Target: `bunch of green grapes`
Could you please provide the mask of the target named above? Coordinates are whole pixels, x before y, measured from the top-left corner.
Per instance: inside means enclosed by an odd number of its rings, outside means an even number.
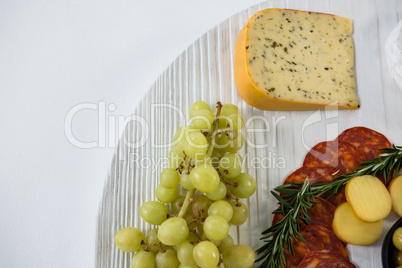
[[[218,103],[216,109],[212,111],[207,103],[199,100],[191,106],[189,111],[192,125],[179,128],[174,137],[174,145],[169,154],[169,167],[162,171],[159,178],[159,184],[156,189],[156,197],[158,201],[150,201],[143,204],[140,209],[140,214],[143,220],[155,226],[146,236],[139,230],[135,228],[124,228],[115,235],[115,243],[122,250],[128,252],[135,252],[131,263],[132,267],[185,268],[199,267],[206,268],[222,266],[233,268],[247,268],[252,266],[255,260],[255,253],[250,247],[242,245],[235,245],[233,240],[229,233],[229,225],[242,225],[248,218],[248,207],[239,199],[251,197],[256,189],[256,180],[247,173],[242,173],[242,157],[236,153],[244,145],[244,139],[240,131],[243,127],[244,123],[239,110],[235,105]],[[180,196],[180,187],[187,192],[185,196]]]

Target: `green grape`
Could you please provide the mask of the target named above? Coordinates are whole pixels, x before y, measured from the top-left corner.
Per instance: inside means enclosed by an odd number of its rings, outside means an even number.
[[[216,201],[214,200],[219,200],[223,199],[226,195],[227,193],[227,189],[225,184],[221,182],[220,183],[217,189],[217,190],[214,191],[209,193],[206,193],[206,196],[210,199]]]
[[[402,251],[400,251],[396,248],[392,248],[390,253],[389,258],[392,264],[396,266],[397,265],[402,265]]]
[[[215,146],[214,151],[216,150],[217,159],[218,158],[222,158],[225,153],[225,147],[227,147],[229,142],[229,140],[228,133],[221,133],[217,135],[215,139]],[[214,152],[213,153],[214,155]]]
[[[163,170],[160,175],[160,184],[164,186],[166,188],[172,188],[176,187],[178,182],[179,182],[179,175],[176,169],[172,168],[167,168]]]
[[[210,199],[207,196],[203,195],[199,195],[195,197],[194,197],[192,205],[193,209],[195,212],[196,213],[200,213],[201,217],[207,217],[208,215],[208,210],[212,203]]]
[[[131,267],[133,268],[137,268],[139,267],[144,268],[154,268],[156,263],[155,256],[155,254],[151,251],[140,250],[134,255],[131,262]]]
[[[183,196],[179,196],[172,202],[172,206],[175,212],[178,213],[181,209],[182,206],[185,199],[185,197]]]
[[[230,221],[233,215],[233,209],[231,205],[231,204],[226,201],[222,200],[219,200],[212,203],[208,210],[208,215],[210,216],[214,215],[218,215],[222,217],[228,222]]]
[[[394,245],[398,250],[402,251],[402,227],[398,227],[400,228],[397,228],[393,234],[392,239]]]
[[[231,224],[236,225],[240,225],[244,223],[247,219],[248,215],[248,210],[247,206],[243,203],[242,202],[238,202],[238,206],[236,201],[233,201],[230,203],[233,209],[233,215],[231,220],[230,221]]]
[[[166,220],[169,213],[169,209],[163,204],[156,201],[150,201],[143,204],[140,209],[140,214],[142,218],[143,219],[147,222],[154,225],[159,225]]]
[[[209,165],[205,164],[197,166],[191,171],[190,175],[191,181],[195,188],[200,191],[207,193],[215,191],[219,186],[220,180],[219,176],[217,172],[214,168]]]
[[[196,130],[193,126],[189,126],[187,125],[178,129],[174,137],[174,147],[179,154],[180,152],[181,160],[182,160],[184,155],[183,152],[185,150],[186,138],[190,133],[198,133],[201,131],[197,129]]]
[[[209,110],[201,110],[195,116],[191,117],[191,118],[194,128],[199,129],[205,131],[209,131],[212,127],[212,125],[214,117],[211,111]]]
[[[231,128],[237,131],[241,130],[242,129],[244,125],[244,121],[240,114],[232,114],[226,118],[226,120],[230,127]]]
[[[186,142],[184,148],[184,150],[187,155],[192,158],[196,158],[203,157],[206,153],[208,149],[208,142],[205,136],[201,132],[197,132],[195,133],[191,133],[186,136]]]
[[[207,155],[200,155],[195,159],[191,158],[191,163],[194,167],[195,166],[206,164],[211,165],[212,163],[212,162],[211,158]]]
[[[230,104],[226,104],[222,106],[220,114],[218,127],[222,129],[227,127],[228,121],[227,122],[228,117],[232,115],[233,114],[240,114],[240,112],[236,105]],[[213,114],[216,118],[217,114],[217,110],[216,108],[213,112]]]
[[[183,127],[179,127],[175,133],[173,140],[174,142],[174,146],[175,146],[180,143],[183,139],[185,134],[186,128],[189,126],[181,126]]]
[[[225,153],[224,149],[220,148],[219,148],[216,146],[215,146],[212,153],[211,158],[215,158],[216,159],[213,161],[217,161],[215,160],[218,159],[218,163],[216,164],[218,164],[220,159],[225,155]],[[216,137],[218,138],[221,136],[219,135]],[[218,139],[215,140],[218,141]],[[220,134],[223,135],[225,134]]]
[[[204,234],[203,225],[204,224],[197,223],[197,232],[200,234]]]
[[[220,246],[221,240],[215,240],[208,237],[205,233],[204,231],[201,236],[201,240],[206,241],[208,240],[209,241],[216,245],[218,248],[219,244]]]
[[[231,133],[217,135],[216,140],[216,148],[227,152],[234,153],[241,149],[244,143],[244,139],[242,134],[240,132],[234,131],[233,132],[229,132]]]
[[[229,127],[228,120],[229,117],[225,115],[220,115],[219,118],[218,129],[224,129]]]
[[[199,131],[192,126],[185,125],[185,126],[180,127],[176,132],[174,136],[174,146],[176,146],[179,144],[183,143],[184,146],[184,144],[186,134],[193,132],[197,132]]]
[[[241,149],[244,143],[244,139],[242,134],[239,132],[234,132],[233,135],[233,139],[228,141],[227,146],[225,147],[225,151],[234,153]]]
[[[254,264],[255,260],[255,254],[253,250],[249,247],[244,245],[233,245],[225,250],[222,255],[222,261],[224,265],[224,267],[229,268],[248,268],[252,266]]]
[[[158,228],[155,228],[148,232],[148,233],[145,239],[145,243],[153,246],[149,246],[148,249],[155,253],[162,250],[160,245],[154,245],[160,242],[158,238]],[[167,249],[169,247],[165,245],[161,245],[163,249]]]
[[[179,193],[179,187],[177,186],[174,188],[168,189],[170,188],[166,188],[160,184],[159,184],[156,189],[156,196],[158,200],[164,203],[169,203],[173,201],[178,197]]]
[[[233,104],[224,104],[221,109],[221,113],[220,114],[225,116],[229,116],[233,114],[239,114],[240,112],[237,106]]]
[[[196,265],[184,265],[180,264],[178,268],[198,268],[198,266]]]
[[[192,230],[195,228],[196,228],[197,224],[193,219],[194,219],[194,215],[192,209],[189,208],[185,214],[184,213],[183,219],[185,220],[187,224],[189,229]]]
[[[202,268],[206,268],[213,267],[217,266],[219,262],[219,252],[216,246],[212,242],[206,241],[202,241],[195,246],[193,252],[193,256],[196,263],[196,264]]]
[[[221,174],[225,174],[224,177],[227,178],[232,178],[236,177],[241,173],[242,165],[242,159],[240,155],[235,153],[231,153],[227,154],[220,160],[219,165],[219,170]]]
[[[235,195],[236,197],[241,198],[248,198],[254,194],[256,190],[256,180],[250,175],[246,173],[241,173],[240,175],[234,178],[230,179],[230,183],[235,183],[237,186],[230,185],[229,188],[231,193]]]
[[[194,247],[191,243],[187,242],[184,242],[180,244],[177,251],[177,257],[181,264],[186,265],[196,265],[196,263],[193,256],[193,251]]]
[[[181,148],[175,146],[170,150],[169,154],[168,163],[170,167],[171,168],[175,169],[179,167],[182,162],[184,157],[184,152],[183,154],[184,148],[185,147]]]
[[[177,244],[170,247],[176,252],[177,255],[177,251],[180,245],[181,244]]]
[[[164,252],[158,252],[156,256],[156,266],[159,268],[175,268],[179,266],[179,264],[180,264],[175,251],[172,249],[168,249]]]
[[[229,228],[228,221],[224,218],[222,216],[216,215],[209,215],[204,222],[204,232],[207,236],[209,238],[216,240],[221,240],[225,238],[228,234],[229,232]]]
[[[135,252],[141,249],[142,245],[142,241],[143,242],[145,238],[143,233],[139,230],[135,228],[131,227],[127,227],[118,231],[115,236],[115,243],[118,248],[126,252]]]
[[[219,252],[222,253],[228,248],[234,245],[234,243],[233,239],[229,234],[227,237],[223,239],[218,247]]]
[[[184,157],[185,145],[185,139],[183,139],[180,143],[173,146],[169,152],[169,156],[168,161],[172,161],[172,164],[176,164],[178,166],[176,167],[172,166],[168,166],[175,169],[179,166],[182,161]],[[172,156],[172,159],[170,159],[170,156]],[[172,150],[173,148],[173,152]],[[169,165],[169,162],[168,163]]]
[[[193,233],[191,231],[187,239],[186,238],[186,242],[189,242],[193,244],[197,243],[199,240],[199,238]]]
[[[210,165],[214,167],[218,167],[220,159],[225,155],[224,149],[221,149],[214,147],[211,157]]]
[[[187,190],[191,190],[195,189],[194,185],[192,184],[191,179],[189,174],[186,174],[186,172],[183,172],[180,176],[180,183],[183,188]]]
[[[158,238],[163,244],[168,245],[172,245],[179,244],[185,241],[187,238],[189,234],[189,229],[187,225],[187,223],[183,218],[177,217],[173,217],[168,219],[160,225],[158,232]]]
[[[210,108],[210,107],[206,102],[202,101],[195,101],[190,107],[189,112],[190,118],[194,117],[195,116],[200,112],[198,111],[207,110],[211,111]]]

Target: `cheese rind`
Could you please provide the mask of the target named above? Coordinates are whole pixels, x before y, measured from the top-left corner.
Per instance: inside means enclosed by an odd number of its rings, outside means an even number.
[[[255,107],[266,110],[303,110],[326,109],[357,109],[359,104],[355,91],[353,40],[350,35],[352,31],[352,21],[348,19],[328,14],[281,9],[267,9],[258,12],[252,16],[237,38],[235,50],[234,65],[235,84],[240,95],[246,102]]]

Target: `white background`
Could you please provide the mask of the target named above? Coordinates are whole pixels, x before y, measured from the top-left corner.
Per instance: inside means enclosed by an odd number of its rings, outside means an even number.
[[[261,0],[204,0],[200,1],[182,0],[126,1],[84,0],[63,1],[59,0],[13,1],[0,0],[0,267],[93,267],[95,263],[95,242],[97,215],[106,173],[121,129],[110,123],[133,113],[136,105],[154,81],[175,58],[202,34],[232,15],[252,5],[257,4]],[[65,119],[71,109],[82,103],[86,105],[92,104],[95,109],[79,110],[72,119],[72,131],[78,141],[89,143],[95,141],[95,148],[85,149],[74,146],[65,136]],[[100,120],[107,130],[98,129],[99,113],[106,115],[106,120]],[[103,111],[102,104],[111,109]],[[106,141],[98,138],[107,137]]]

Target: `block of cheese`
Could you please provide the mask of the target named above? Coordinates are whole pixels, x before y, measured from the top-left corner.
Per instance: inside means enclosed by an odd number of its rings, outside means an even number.
[[[241,31],[236,42],[234,60],[234,69],[235,83],[240,96],[249,104],[257,108],[267,110],[304,110],[327,109],[358,109],[359,101],[355,91],[354,58],[353,41],[351,35],[353,27],[350,19],[328,14],[285,9],[265,9],[254,14]]]

